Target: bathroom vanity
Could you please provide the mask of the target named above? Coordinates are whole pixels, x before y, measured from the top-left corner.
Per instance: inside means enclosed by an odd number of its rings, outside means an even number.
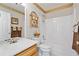
[[[34,41],[29,39],[21,38],[15,43],[10,44],[9,42],[4,41],[0,41],[0,56],[34,56],[38,55],[37,44],[38,43]]]
[[[24,50],[17,54],[15,55],[18,56],[37,56],[38,55],[37,46],[36,44]]]

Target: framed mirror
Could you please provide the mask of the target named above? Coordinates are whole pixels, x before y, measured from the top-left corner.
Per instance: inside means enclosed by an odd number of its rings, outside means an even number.
[[[11,24],[15,24],[18,25],[18,18],[12,17],[11,18]]]

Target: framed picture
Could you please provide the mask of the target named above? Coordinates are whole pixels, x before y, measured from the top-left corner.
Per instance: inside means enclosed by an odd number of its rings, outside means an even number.
[[[11,18],[11,24],[16,24],[17,26],[18,22],[18,18],[12,17]]]
[[[32,10],[30,17],[31,15],[30,19],[30,23],[31,27],[39,28],[38,27],[38,18],[37,14],[33,11]]]

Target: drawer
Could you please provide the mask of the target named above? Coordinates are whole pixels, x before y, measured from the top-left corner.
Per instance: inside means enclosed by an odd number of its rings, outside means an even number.
[[[37,52],[37,47],[38,46],[34,45],[33,46],[17,54],[15,55],[18,56],[31,56]]]

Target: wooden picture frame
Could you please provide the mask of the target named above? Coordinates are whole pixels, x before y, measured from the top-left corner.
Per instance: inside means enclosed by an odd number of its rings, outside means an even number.
[[[11,18],[11,24],[19,25],[18,24],[18,18],[12,17]]]
[[[30,23],[31,27],[38,28],[38,22],[39,24],[38,20],[38,16],[37,15],[33,10],[30,15]]]

